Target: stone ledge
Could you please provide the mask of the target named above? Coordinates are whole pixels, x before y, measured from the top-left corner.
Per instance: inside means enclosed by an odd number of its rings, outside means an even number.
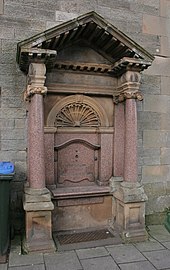
[[[29,212],[34,211],[50,211],[54,209],[54,206],[52,202],[51,201],[47,202],[25,202],[27,201],[23,202],[23,206],[25,211]]]

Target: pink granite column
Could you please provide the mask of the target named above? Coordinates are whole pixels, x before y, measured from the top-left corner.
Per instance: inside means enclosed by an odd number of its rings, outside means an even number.
[[[134,99],[126,99],[125,112],[125,146],[124,165],[124,179],[125,181],[136,182],[138,173],[137,170],[137,119],[136,104],[136,100]]]
[[[117,103],[119,104],[115,104],[114,117],[114,125],[115,129],[114,134],[114,165],[113,167],[114,171],[113,175],[119,177],[123,177],[124,171],[124,149],[125,131],[125,120],[124,103]]]
[[[125,101],[125,130],[124,153],[124,181],[129,182],[137,182],[138,173],[137,158],[137,115],[136,100],[141,100],[143,99],[142,95],[139,91],[140,82],[141,76],[139,72],[133,71],[127,71],[127,72],[123,74],[120,80],[121,84],[120,88],[124,91],[122,91],[120,96],[119,97],[119,101]]]
[[[46,87],[44,86],[46,69],[44,64],[32,63],[30,65],[28,77],[28,86],[25,95],[27,100],[29,100],[28,117],[28,157],[29,179],[29,187],[35,189],[41,189],[45,187],[45,170],[44,147],[44,115],[43,98],[43,94],[46,93]]]
[[[44,149],[44,123],[43,102],[43,96],[40,94],[34,94],[31,98],[31,100],[29,110],[29,125],[28,129],[29,135],[28,134],[29,142],[29,156],[28,160],[29,164],[29,180],[30,188],[40,189],[45,187],[45,170]]]
[[[47,188],[52,189],[52,188],[56,188],[55,181],[55,170],[54,165],[55,167],[55,161],[54,144],[54,136],[56,132],[56,128],[54,127],[45,127],[44,132],[45,132],[44,136],[45,135],[45,171],[46,184]]]

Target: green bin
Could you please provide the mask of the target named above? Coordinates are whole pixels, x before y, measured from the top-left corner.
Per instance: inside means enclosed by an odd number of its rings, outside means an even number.
[[[14,174],[14,172],[9,173],[8,171],[2,173],[1,175],[1,169],[0,171],[0,263],[5,263],[6,261],[9,247],[10,239],[10,221],[9,214],[10,194],[10,182],[13,178]],[[1,167],[1,163],[0,165]]]

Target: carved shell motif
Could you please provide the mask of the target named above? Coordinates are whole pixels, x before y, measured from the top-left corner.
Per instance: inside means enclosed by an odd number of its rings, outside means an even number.
[[[62,108],[58,114],[56,115],[55,126],[60,127],[96,127],[100,126],[100,120],[98,114],[94,111],[92,107],[86,104],[82,103],[78,103],[74,102],[76,103],[69,104]]]

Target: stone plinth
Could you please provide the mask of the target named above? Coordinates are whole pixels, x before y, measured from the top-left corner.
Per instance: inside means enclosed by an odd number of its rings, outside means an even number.
[[[128,242],[143,241],[147,239],[147,233],[145,229],[145,202],[147,199],[147,197],[142,186],[138,183],[136,183],[122,182],[114,193],[114,196],[116,200],[116,224],[120,230],[123,239]]]
[[[31,252],[39,251],[40,252],[51,252],[55,251],[55,247],[52,238],[52,233],[51,216],[51,212],[54,208],[49,191],[45,188],[41,189],[37,189],[25,188],[24,201],[24,209],[26,213],[26,235],[25,240],[23,244],[23,248],[26,253]]]

